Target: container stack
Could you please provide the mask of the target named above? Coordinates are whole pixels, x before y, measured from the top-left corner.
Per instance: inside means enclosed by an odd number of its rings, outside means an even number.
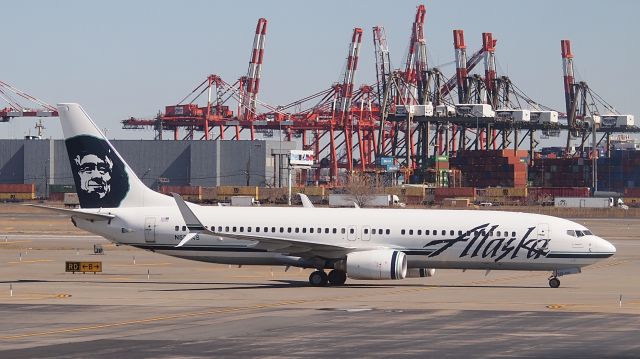
[[[520,150],[516,151],[508,149],[507,150],[479,151],[459,151],[456,157],[451,159],[451,165],[462,170],[463,186],[472,187],[526,187],[527,183],[527,166],[528,152],[524,150]]]
[[[610,158],[602,158],[598,159],[598,190],[622,192],[627,188],[636,188],[640,187],[640,151],[612,151]]]
[[[592,187],[592,179],[591,160],[580,158],[541,158],[535,160],[530,168],[529,179],[534,187]]]
[[[31,200],[35,199],[35,184],[0,184],[0,201],[5,201],[14,202],[27,200]]]

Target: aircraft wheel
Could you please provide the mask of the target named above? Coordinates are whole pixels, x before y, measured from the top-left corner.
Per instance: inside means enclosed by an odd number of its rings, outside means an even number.
[[[552,288],[558,288],[560,285],[560,281],[559,279],[554,277],[554,278],[549,279],[549,286]]]
[[[311,286],[326,286],[327,282],[328,282],[328,278],[327,274],[323,271],[318,270],[311,273],[309,277],[309,282]]]
[[[345,271],[339,270],[334,269],[329,272],[328,276],[328,280],[331,285],[342,285],[346,282],[347,276]]]

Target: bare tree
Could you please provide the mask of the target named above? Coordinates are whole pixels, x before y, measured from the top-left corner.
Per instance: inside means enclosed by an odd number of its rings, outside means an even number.
[[[377,193],[378,189],[374,180],[368,175],[361,173],[352,173],[349,177],[346,185],[345,186],[345,192],[353,197],[353,201],[360,207],[365,207],[373,198]]]

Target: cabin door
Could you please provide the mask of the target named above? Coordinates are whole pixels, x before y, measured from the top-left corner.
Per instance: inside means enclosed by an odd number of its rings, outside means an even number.
[[[156,218],[154,217],[146,217],[145,219],[145,223],[144,232],[145,242],[150,243],[154,243],[155,241],[155,236]]]
[[[549,238],[549,225],[546,223],[539,223],[537,226],[537,238],[539,239],[543,239],[548,240]]]

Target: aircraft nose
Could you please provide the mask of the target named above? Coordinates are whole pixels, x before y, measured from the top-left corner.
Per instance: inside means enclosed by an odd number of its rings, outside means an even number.
[[[608,241],[601,238],[600,237],[601,243],[601,247],[602,245],[603,252],[614,254],[616,253],[616,248],[613,244]]]

